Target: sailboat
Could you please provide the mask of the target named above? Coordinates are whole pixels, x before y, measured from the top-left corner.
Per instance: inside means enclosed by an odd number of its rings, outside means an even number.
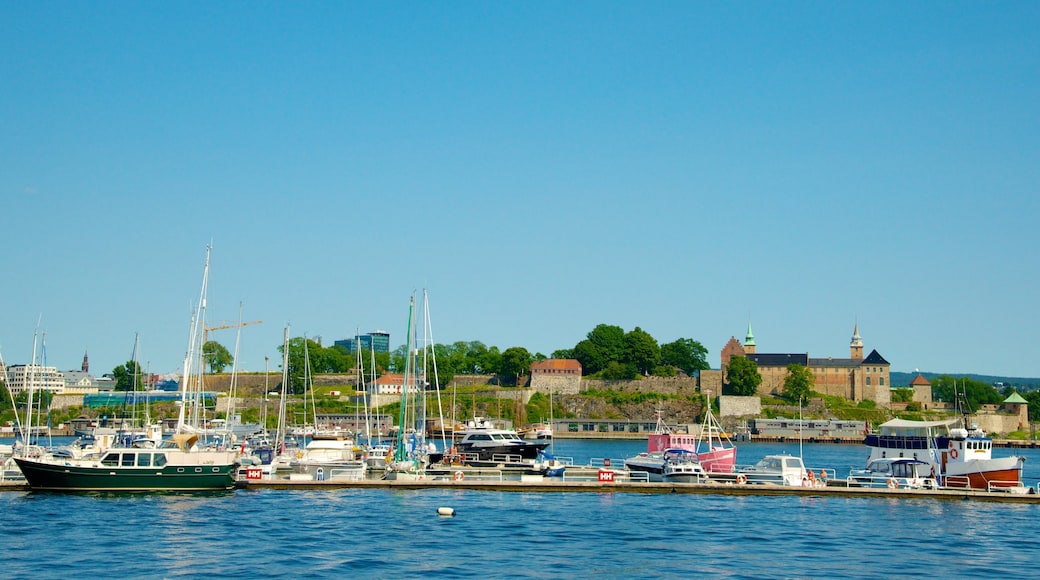
[[[77,458],[65,458],[48,455],[41,457],[16,457],[15,461],[24,474],[30,488],[38,490],[69,491],[178,491],[223,490],[234,488],[235,452],[202,450],[198,445],[198,433],[185,421],[187,407],[195,401],[192,397],[201,398],[201,392],[193,392],[190,378],[201,371],[193,365],[202,364],[201,342],[210,262],[210,247],[207,248],[201,296],[192,319],[181,384],[181,404],[176,431],[170,441],[166,441],[160,448],[115,448]]]
[[[382,478],[388,480],[413,481],[427,479],[426,469],[432,463],[440,461],[444,452],[438,452],[434,443],[427,440],[427,429],[426,416],[427,412],[426,389],[428,383],[426,375],[426,344],[421,351],[416,348],[415,297],[413,293],[410,302],[407,329],[406,358],[402,388],[397,436],[393,450],[387,457],[386,472]],[[429,329],[428,306],[424,293],[424,325]],[[435,375],[434,380],[438,395],[438,409],[440,409],[439,386]],[[434,372],[436,376],[436,366],[434,362]],[[421,361],[422,369],[417,368]],[[430,337],[426,335],[424,342]]]

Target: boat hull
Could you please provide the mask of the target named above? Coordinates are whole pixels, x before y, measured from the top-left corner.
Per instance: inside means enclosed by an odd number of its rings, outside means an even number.
[[[234,464],[206,465],[167,465],[160,468],[145,469],[132,467],[90,466],[67,465],[20,458],[15,459],[30,488],[36,490],[63,491],[189,491],[228,490],[234,487]]]
[[[478,460],[494,460],[496,456],[516,455],[529,460],[537,458],[539,452],[548,447],[550,441],[534,441],[527,440],[514,443],[516,444],[488,446],[468,445],[464,443],[459,443],[457,447],[458,452],[467,456],[472,455],[476,455]]]

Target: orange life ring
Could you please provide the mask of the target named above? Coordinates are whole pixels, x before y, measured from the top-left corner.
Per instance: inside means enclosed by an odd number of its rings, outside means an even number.
[[[465,477],[465,475],[463,471],[459,470],[454,472],[453,477],[454,481],[463,481]]]
[[[894,478],[889,478],[887,482],[887,484],[888,488],[892,489],[896,489],[900,486],[899,485],[898,481]]]
[[[736,478],[736,483],[742,485],[747,483],[747,476],[744,474],[738,474]]]
[[[958,453],[957,449],[953,448],[951,448],[949,452],[949,456],[953,459],[957,459],[958,457]]]

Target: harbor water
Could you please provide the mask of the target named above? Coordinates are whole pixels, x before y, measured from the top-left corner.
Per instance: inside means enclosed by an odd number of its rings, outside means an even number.
[[[0,493],[5,551],[0,569],[4,578],[43,578],[91,575],[140,578],[306,576],[320,578],[457,578],[716,577],[737,578],[869,578],[918,575],[933,577],[1032,577],[1032,567],[1040,558],[1040,542],[1032,535],[1040,505],[981,501],[859,497],[702,495],[594,492],[524,493],[458,489],[347,489],[320,490],[245,490],[208,494],[64,494],[15,491]],[[554,451],[579,463],[605,458],[620,459],[645,450],[645,441],[559,440]],[[805,444],[801,451],[808,467],[834,469],[840,477],[866,462],[866,447],[851,445]],[[738,463],[752,463],[766,454],[781,452],[799,454],[799,444],[738,444]],[[993,453],[1026,455],[1024,483],[1035,488],[1040,478],[1040,449],[998,449]],[[454,518],[437,515],[441,506],[455,509]]]

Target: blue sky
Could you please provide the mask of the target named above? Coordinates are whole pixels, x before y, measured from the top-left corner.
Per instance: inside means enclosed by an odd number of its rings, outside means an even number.
[[[897,369],[1040,377],[1036,352],[1040,173],[1040,9],[1035,2],[764,2],[138,3],[2,2],[0,6],[0,184],[3,202],[0,350],[8,364],[28,362],[36,320],[47,334],[47,364],[77,369],[85,350],[97,375],[128,359],[139,332],[142,364],[159,373],[175,372],[184,355],[191,307],[200,286],[205,244],[213,243],[208,322],[247,320],[265,321],[242,330],[241,366],[252,371],[276,364],[283,328],[331,341],[382,328],[402,344],[410,293],[427,287],[436,342],[470,341],[547,353],[574,345],[599,323],[644,329],[663,343],[682,337],[702,341],[715,367],[722,345],[752,322],[760,351],[844,357],[857,321],[868,352],[875,348]],[[211,336],[231,348],[236,334],[226,330]]]

